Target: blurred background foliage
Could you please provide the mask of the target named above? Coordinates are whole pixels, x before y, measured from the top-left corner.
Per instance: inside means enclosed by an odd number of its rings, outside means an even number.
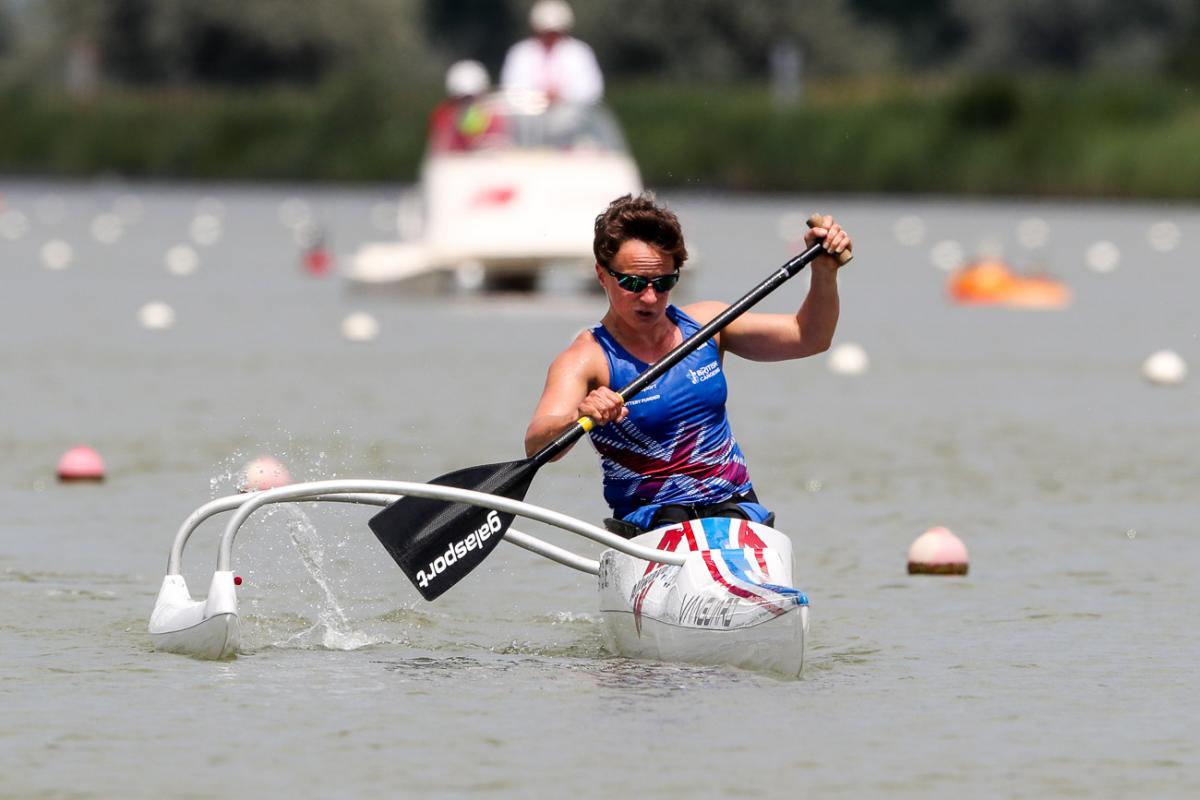
[[[607,100],[617,111],[649,184],[765,190],[942,191],[1194,196],[1200,177],[1194,143],[1200,130],[1200,4],[1194,0],[854,0],[576,0],[576,35],[594,47],[608,82]],[[528,0],[0,0],[0,170],[8,173],[74,175],[108,171],[137,176],[253,179],[412,180],[422,155],[425,117],[440,97],[444,69],[457,58],[479,58],[495,76],[508,46],[527,33]],[[802,67],[788,92],[779,92],[781,53]]]

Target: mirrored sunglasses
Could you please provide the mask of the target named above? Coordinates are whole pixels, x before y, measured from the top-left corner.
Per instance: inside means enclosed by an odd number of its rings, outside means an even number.
[[[605,271],[616,279],[618,286],[627,291],[637,294],[641,293],[648,286],[652,286],[657,293],[664,293],[669,291],[679,282],[680,274],[678,270],[674,273],[653,278],[648,278],[640,276],[618,272],[604,266]]]

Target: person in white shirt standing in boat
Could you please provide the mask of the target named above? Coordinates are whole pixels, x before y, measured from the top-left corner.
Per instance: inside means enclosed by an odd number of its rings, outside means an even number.
[[[551,104],[586,105],[595,104],[601,100],[604,88],[602,75],[592,49],[585,43],[568,35],[574,23],[574,15],[569,5],[562,0],[538,0],[531,9],[529,22],[535,35],[514,44],[507,53],[502,67],[500,79],[501,88],[506,91],[542,91]]]
[[[596,276],[610,303],[599,325],[583,330],[553,362],[525,437],[526,455],[532,455],[585,415],[596,423],[588,433],[601,459],[605,498],[614,511],[606,526],[627,537],[671,523],[706,516],[731,516],[771,525],[775,517],[756,498],[744,457],[730,429],[726,411],[727,389],[722,360],[727,352],[755,361],[777,361],[811,356],[829,349],[839,316],[838,259],[824,254],[811,262],[811,281],[807,295],[795,315],[746,312],[626,403],[617,391],[727,308],[729,304],[704,300],[680,308],[669,303],[669,293],[680,279],[687,252],[678,218],[648,194],[616,198],[596,219],[593,244]],[[851,249],[851,237],[828,215],[805,234],[806,248],[821,240],[828,254]]]

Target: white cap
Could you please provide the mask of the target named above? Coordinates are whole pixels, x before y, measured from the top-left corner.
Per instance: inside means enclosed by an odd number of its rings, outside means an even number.
[[[474,60],[463,60],[454,63],[447,71],[445,85],[447,94],[451,96],[472,96],[482,94],[488,90],[490,85],[490,79],[485,67],[479,62]]]
[[[533,6],[530,13],[530,26],[536,33],[551,32],[565,33],[572,28],[574,21],[574,15],[569,5],[563,0],[539,0]]]

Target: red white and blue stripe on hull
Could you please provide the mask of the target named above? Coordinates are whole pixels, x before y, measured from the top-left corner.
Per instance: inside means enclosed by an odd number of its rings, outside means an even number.
[[[615,550],[606,550],[600,559],[599,584],[601,610],[609,645],[616,653],[631,657],[710,664],[719,663],[796,675],[802,670],[807,621],[808,599],[804,593],[792,587],[792,549],[789,537],[767,526],[739,519],[711,518],[674,524],[636,537],[633,542],[666,551],[689,551],[683,566],[655,564]]]

